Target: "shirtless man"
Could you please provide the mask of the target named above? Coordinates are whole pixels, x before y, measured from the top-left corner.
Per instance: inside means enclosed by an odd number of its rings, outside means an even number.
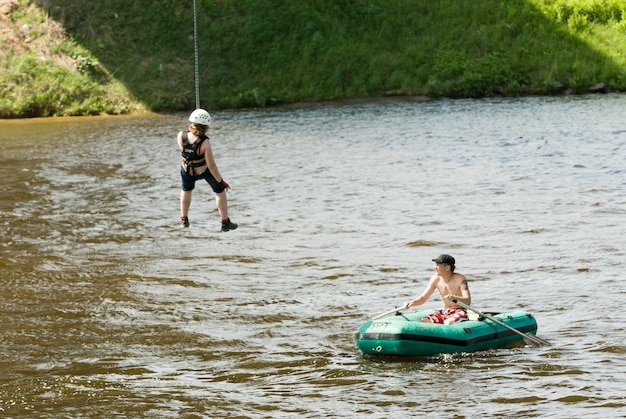
[[[467,311],[451,301],[455,299],[467,305],[471,305],[471,297],[467,281],[464,275],[454,272],[455,268],[455,258],[447,254],[443,254],[432,260],[436,263],[435,268],[436,272],[430,279],[426,288],[420,296],[404,304],[405,309],[424,304],[432,295],[436,288],[441,295],[443,300],[443,308],[432,314],[424,317],[420,321],[422,322],[441,323],[448,325],[459,320],[467,318]]]

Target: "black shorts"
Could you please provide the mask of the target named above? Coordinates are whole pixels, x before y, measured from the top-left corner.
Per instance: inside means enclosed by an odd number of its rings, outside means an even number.
[[[181,167],[180,171],[182,183],[181,184],[181,189],[184,191],[192,191],[195,187],[195,182],[201,179],[205,179],[215,193],[220,193],[225,190],[225,186],[217,182],[213,176],[208,168],[203,173],[195,175],[190,175]]]

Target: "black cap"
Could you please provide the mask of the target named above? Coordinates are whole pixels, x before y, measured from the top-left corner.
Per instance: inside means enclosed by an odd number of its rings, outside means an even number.
[[[455,266],[455,258],[449,255],[445,254],[441,254],[436,258],[431,260],[437,263],[443,264],[447,264],[451,266]]]

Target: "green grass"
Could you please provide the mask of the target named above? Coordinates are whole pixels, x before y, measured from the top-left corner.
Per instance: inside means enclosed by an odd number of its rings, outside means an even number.
[[[452,98],[586,93],[593,84],[604,83],[614,91],[626,91],[626,1],[614,0],[326,0],[197,0],[198,16],[201,105],[208,108],[266,106],[282,103],[405,94]],[[146,109],[157,111],[191,110],[195,105],[193,25],[193,0],[156,0],[150,1],[104,0],[86,2],[78,0],[21,0],[22,7],[11,15],[16,33],[25,23],[32,27],[30,34],[34,51],[0,55],[0,117],[68,114],[120,113]]]

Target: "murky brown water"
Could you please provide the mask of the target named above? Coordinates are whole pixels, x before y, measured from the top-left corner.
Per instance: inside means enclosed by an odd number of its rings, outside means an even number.
[[[416,103],[397,101],[371,104],[323,105],[306,108],[214,113],[213,144],[222,173],[233,189],[229,195],[231,215],[241,228],[222,235],[209,186],[200,184],[194,193],[188,231],[178,228],[179,158],[174,137],[185,125],[185,115],[0,122],[0,317],[0,415],[6,417],[402,417],[455,418],[500,417],[606,418],[626,416],[626,398],[620,384],[626,379],[625,327],[621,312],[626,296],[623,276],[626,241],[623,234],[626,211],[626,96],[582,97]],[[553,342],[551,347],[506,349],[412,361],[366,359],[354,350],[354,331],[373,313],[393,308],[421,291],[432,271],[432,258],[442,252],[451,253],[470,282],[474,306],[482,310],[528,310],[537,316],[540,336]],[[435,297],[426,306],[439,307]]]

